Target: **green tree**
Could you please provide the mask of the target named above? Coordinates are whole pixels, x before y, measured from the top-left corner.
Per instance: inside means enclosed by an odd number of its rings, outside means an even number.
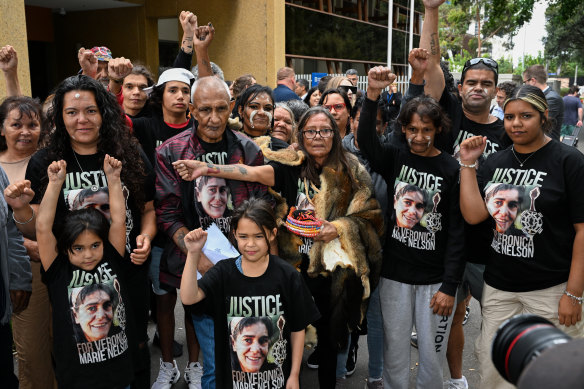
[[[584,65],[584,6],[580,0],[555,0],[546,11],[546,17],[547,21],[546,26],[547,36],[544,40],[546,55],[552,57],[557,58],[561,63],[571,61]]]
[[[480,53],[493,37],[514,36],[521,27],[531,19],[533,7],[536,0],[453,0],[441,6],[441,23],[440,30],[441,44],[446,50],[450,49],[454,53],[458,53],[462,56],[466,56],[465,51],[473,57]],[[478,35],[467,35],[468,27],[473,20],[477,25]],[[508,48],[512,45],[512,40],[508,38]]]

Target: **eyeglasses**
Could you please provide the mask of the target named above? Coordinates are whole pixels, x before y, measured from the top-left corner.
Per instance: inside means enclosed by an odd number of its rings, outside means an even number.
[[[336,103],[338,104],[328,105],[323,105],[323,107],[330,111],[334,110],[333,109],[337,112],[338,112],[345,108],[347,104],[343,103]]]
[[[357,87],[355,86],[349,86],[343,85],[338,87],[339,90],[345,93],[348,93],[349,90],[354,94],[358,93],[357,92]]]
[[[531,81],[532,78],[528,78],[528,79],[523,80],[524,84],[526,84]]]
[[[481,62],[491,69],[497,74],[498,74],[498,64],[495,60],[488,58],[474,58],[466,61],[462,71],[463,74],[472,66],[476,65]]]
[[[331,137],[333,133],[333,129],[328,129],[314,130],[311,129],[303,131],[304,137],[308,139],[313,139],[315,138],[317,134],[319,134],[321,138],[327,138]]]

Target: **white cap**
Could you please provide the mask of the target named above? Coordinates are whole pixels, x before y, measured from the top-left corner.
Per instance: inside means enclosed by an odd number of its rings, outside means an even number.
[[[185,69],[181,68],[172,68],[163,72],[160,76],[156,85],[154,86],[159,86],[167,82],[172,81],[177,81],[182,82],[186,84],[190,87],[194,81],[195,77],[191,72]],[[148,88],[144,88],[147,93],[151,91],[152,87]]]

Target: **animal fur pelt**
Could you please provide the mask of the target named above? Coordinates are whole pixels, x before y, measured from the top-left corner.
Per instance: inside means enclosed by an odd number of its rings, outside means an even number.
[[[355,330],[361,323],[366,311],[370,293],[377,285],[381,268],[381,245],[379,239],[383,232],[383,217],[379,204],[372,196],[372,183],[369,174],[353,155],[347,154],[350,169],[357,183],[356,189],[352,186],[351,175],[325,166],[320,176],[320,190],[312,199],[317,217],[331,222],[336,228],[339,234],[338,238],[330,242],[315,241],[309,253],[308,275],[314,277],[320,274],[331,278],[331,318],[330,335],[334,344],[340,349],[346,346],[349,331]],[[281,227],[278,236],[280,256],[294,263],[301,262],[301,257],[298,248],[302,243],[302,239]]]

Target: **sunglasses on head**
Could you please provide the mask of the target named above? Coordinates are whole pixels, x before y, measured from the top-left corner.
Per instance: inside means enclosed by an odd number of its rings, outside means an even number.
[[[349,90],[354,94],[358,93],[357,92],[357,87],[355,86],[349,86],[343,85],[338,87],[339,90],[345,93],[348,93]]]
[[[485,65],[491,69],[497,74],[498,74],[498,64],[496,61],[489,58],[472,58],[474,59],[467,60],[464,65],[462,72],[463,73],[465,73],[470,67],[482,62]]]

